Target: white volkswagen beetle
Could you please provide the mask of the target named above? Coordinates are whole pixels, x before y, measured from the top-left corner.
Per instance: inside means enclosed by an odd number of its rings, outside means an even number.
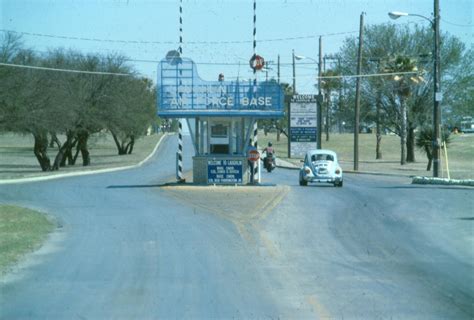
[[[333,183],[335,187],[343,187],[343,175],[342,170],[338,162],[337,155],[334,151],[321,149],[317,150],[311,150],[307,152],[299,173],[299,184],[302,186],[306,186],[310,182],[322,182]]]

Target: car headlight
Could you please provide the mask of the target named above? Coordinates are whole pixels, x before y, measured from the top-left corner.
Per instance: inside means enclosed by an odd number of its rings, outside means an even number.
[[[335,172],[337,175],[341,174],[342,170],[339,168],[338,167],[335,171]]]
[[[307,174],[311,174],[312,173],[310,168],[309,167],[305,167],[304,170],[305,173]]]

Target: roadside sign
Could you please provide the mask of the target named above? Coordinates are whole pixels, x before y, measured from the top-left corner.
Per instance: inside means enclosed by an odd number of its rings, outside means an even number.
[[[254,162],[258,161],[260,157],[260,155],[257,149],[253,147],[248,151],[248,160]]]
[[[217,159],[219,160],[208,160],[207,169],[208,167],[208,184],[241,184],[243,175],[243,164],[242,160]]]
[[[319,97],[317,95],[304,94],[300,95],[294,95],[290,101],[289,118],[289,157],[299,157],[304,156],[307,150],[312,149],[316,149],[317,145],[317,134],[318,130],[317,125],[317,102]]]
[[[254,54],[251,58],[249,62],[250,66],[253,70],[260,70],[264,67],[265,63],[265,62],[264,58],[258,55]]]

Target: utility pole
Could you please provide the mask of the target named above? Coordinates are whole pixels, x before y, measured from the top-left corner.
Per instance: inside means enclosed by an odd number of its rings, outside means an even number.
[[[277,81],[279,85],[280,83],[280,55],[278,55],[277,64]]]
[[[325,114],[325,133],[326,137],[325,140],[326,142],[329,141],[329,110],[330,98],[329,93],[326,89],[324,103],[325,109],[326,116]],[[323,57],[323,69],[325,73],[327,69],[326,66],[326,60],[327,58],[325,54]],[[323,82],[324,84],[324,79]]]
[[[434,33],[434,97],[433,124],[434,135],[433,140],[433,177],[439,177],[440,157],[441,137],[440,128],[441,112],[441,108],[440,103],[442,99],[440,85],[440,37],[439,22],[440,18],[439,5],[439,0],[434,0],[434,19],[433,23]]]
[[[318,73],[318,89],[317,110],[317,149],[321,149],[322,147],[322,106],[321,108],[322,102],[322,85],[321,83],[323,58],[322,53],[322,36],[320,36],[319,39],[319,52]]]
[[[380,81],[376,81],[376,87],[375,87],[377,91],[376,96],[376,153],[376,158],[377,160],[382,159],[381,143],[382,139],[381,130],[381,108],[382,94],[381,89],[382,89]],[[376,63],[376,69],[375,73],[377,73],[381,72],[380,68],[381,62],[381,58],[370,58],[369,61],[372,62]]]
[[[292,63],[293,79],[293,95],[297,94],[296,93],[296,82],[295,65],[295,57],[294,48],[292,51]]]
[[[343,114],[343,85],[344,81],[342,78],[339,84],[339,98],[338,102],[339,106],[339,117],[338,121],[339,125],[339,133],[341,133],[341,117]],[[341,60],[339,55],[338,57],[338,66],[339,72],[343,73],[342,72],[341,65]]]
[[[359,44],[358,53],[357,71],[356,92],[355,110],[354,127],[354,171],[358,171],[359,167],[359,128],[360,106],[360,87],[361,77],[362,57],[363,39],[364,15],[363,11],[360,16]]]

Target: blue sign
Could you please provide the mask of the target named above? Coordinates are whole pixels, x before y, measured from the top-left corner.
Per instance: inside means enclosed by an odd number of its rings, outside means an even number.
[[[259,118],[276,118],[284,116],[283,100],[283,91],[276,81],[266,81],[255,84],[251,81],[204,81],[199,77],[195,63],[191,60],[186,58],[169,57],[159,62],[157,94],[158,115],[162,117],[177,118],[203,116],[247,116]]]
[[[218,159],[220,160],[208,160],[208,184],[242,184],[243,168],[243,164],[242,160]]]
[[[317,135],[317,129],[313,127],[294,127],[290,128],[290,141],[293,142],[316,142]]]

